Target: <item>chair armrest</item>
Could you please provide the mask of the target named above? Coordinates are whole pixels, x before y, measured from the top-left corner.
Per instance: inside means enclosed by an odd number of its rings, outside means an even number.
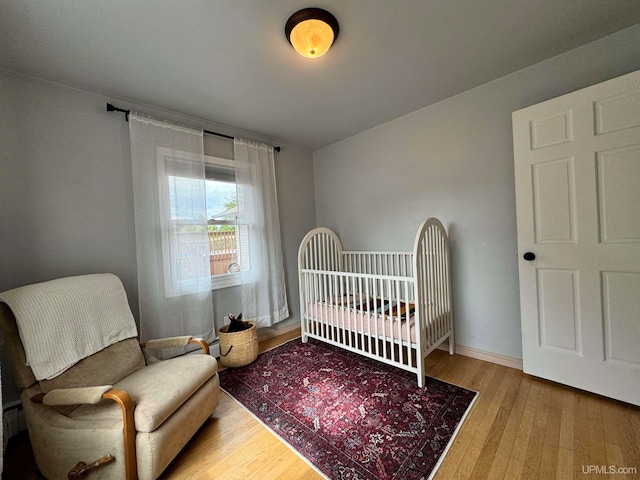
[[[42,403],[49,406],[71,405],[87,403],[90,404],[97,404],[102,398],[114,401],[121,407],[123,418],[123,438],[125,449],[125,468],[126,480],[133,480],[137,479],[136,461],[136,455],[134,411],[134,404],[129,394],[122,390],[115,389],[110,385],[101,386],[61,389],[56,389],[46,393],[40,393],[30,398],[34,403]]]
[[[102,386],[98,386],[75,388],[59,389],[55,389],[47,393],[41,393],[31,398],[32,402],[41,403],[50,406],[60,406],[86,404],[96,404],[100,402],[104,394],[112,389],[113,385],[106,385]]]
[[[123,416],[123,436],[125,451],[125,468],[126,480],[137,480],[136,438],[136,434],[134,416],[134,404],[128,393],[122,390],[116,389],[111,389],[103,394],[104,398],[115,401],[121,408]]]
[[[140,344],[141,348],[150,350],[155,349],[159,349],[175,347],[182,347],[191,344],[199,344],[205,354],[209,354],[209,345],[204,339],[190,336],[179,336],[175,337],[171,337],[159,339],[154,339]]]

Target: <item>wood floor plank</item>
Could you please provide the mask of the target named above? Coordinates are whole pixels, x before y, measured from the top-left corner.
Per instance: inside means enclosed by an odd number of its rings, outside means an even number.
[[[563,400],[562,389],[558,386],[552,384],[549,394],[547,425],[542,443],[541,459],[538,476],[539,479],[544,480],[554,478],[557,470],[559,444],[562,424],[562,412]]]
[[[427,362],[431,361],[436,363],[430,369],[427,363],[426,374],[433,377],[458,385],[465,384],[466,388],[470,388],[469,385],[475,375],[482,365],[482,362],[471,358],[457,355],[451,356],[445,351],[437,350],[427,357]]]
[[[542,386],[540,396],[534,416],[531,433],[525,458],[524,467],[522,471],[523,478],[527,478],[534,479],[539,477],[542,459],[542,455],[550,408],[549,407],[549,396],[551,392],[552,385],[546,381]]]
[[[456,362],[455,361],[454,357],[440,350],[436,350],[425,359],[425,372],[430,376],[440,378],[441,375],[445,375],[454,368]]]
[[[471,478],[487,478],[497,452],[504,429],[507,422],[521,382],[514,381],[514,377],[519,377],[514,369],[503,367],[504,374],[501,370],[498,375],[502,375],[502,380],[492,400],[491,406],[488,410],[481,427],[476,433],[474,440],[479,447],[482,444],[475,461],[474,467],[471,473]],[[463,475],[467,472],[461,471]]]
[[[606,452],[607,465],[615,465],[620,466],[624,464],[624,459],[621,447],[620,446],[620,439],[618,432],[620,426],[616,417],[613,405],[606,403],[602,405],[602,417],[604,434],[605,454]]]
[[[502,429],[500,440],[489,471],[488,472],[486,478],[495,480],[504,478],[511,453],[514,446],[516,436],[532,382],[530,378],[525,376],[519,372],[515,377],[514,385],[518,385],[516,395],[512,402],[503,404],[502,408],[509,411],[507,419]]]
[[[563,480],[573,477],[574,440],[574,426],[575,392],[568,388],[563,390],[562,399],[562,411],[560,421],[560,427],[558,447],[557,468],[555,476],[556,480]]]
[[[588,427],[589,437],[589,446],[591,462],[595,465],[604,466],[608,465],[607,462],[604,438],[604,429],[602,419],[602,411],[601,407],[602,403],[599,398],[594,395],[588,395],[587,400]]]
[[[608,402],[617,421],[618,427],[619,442],[623,457],[623,463],[617,466],[630,470],[626,477],[636,479],[640,478],[640,408],[618,402],[612,405],[613,401]]]
[[[574,440],[574,463],[573,467],[574,473],[574,479],[584,478],[583,469],[594,464],[590,454],[589,438],[588,395],[580,391],[576,393],[575,405]]]
[[[529,394],[522,415],[509,460],[506,468],[505,479],[514,479],[523,478],[522,473],[524,468],[526,456],[532,434],[535,415],[539,400],[542,383],[538,381],[534,381],[529,390]]]

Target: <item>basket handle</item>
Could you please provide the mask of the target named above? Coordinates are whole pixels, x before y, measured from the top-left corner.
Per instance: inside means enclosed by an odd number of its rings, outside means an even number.
[[[221,354],[221,356],[226,357],[231,351],[233,347],[233,345],[231,345],[228,350],[226,354],[222,354],[222,352],[220,352]]]

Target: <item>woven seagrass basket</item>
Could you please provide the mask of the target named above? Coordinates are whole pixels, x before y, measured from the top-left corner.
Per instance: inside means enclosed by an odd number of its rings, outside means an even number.
[[[219,329],[220,362],[223,366],[235,368],[247,365],[255,361],[258,355],[258,343],[255,323],[251,322],[242,322],[251,325],[251,328],[238,332],[227,333],[229,325],[226,325]]]

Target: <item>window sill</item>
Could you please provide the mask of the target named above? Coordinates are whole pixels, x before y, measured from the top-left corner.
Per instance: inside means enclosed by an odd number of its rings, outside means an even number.
[[[211,277],[211,286],[212,290],[216,290],[241,285],[241,279],[239,273],[232,273],[226,274],[216,275]]]

